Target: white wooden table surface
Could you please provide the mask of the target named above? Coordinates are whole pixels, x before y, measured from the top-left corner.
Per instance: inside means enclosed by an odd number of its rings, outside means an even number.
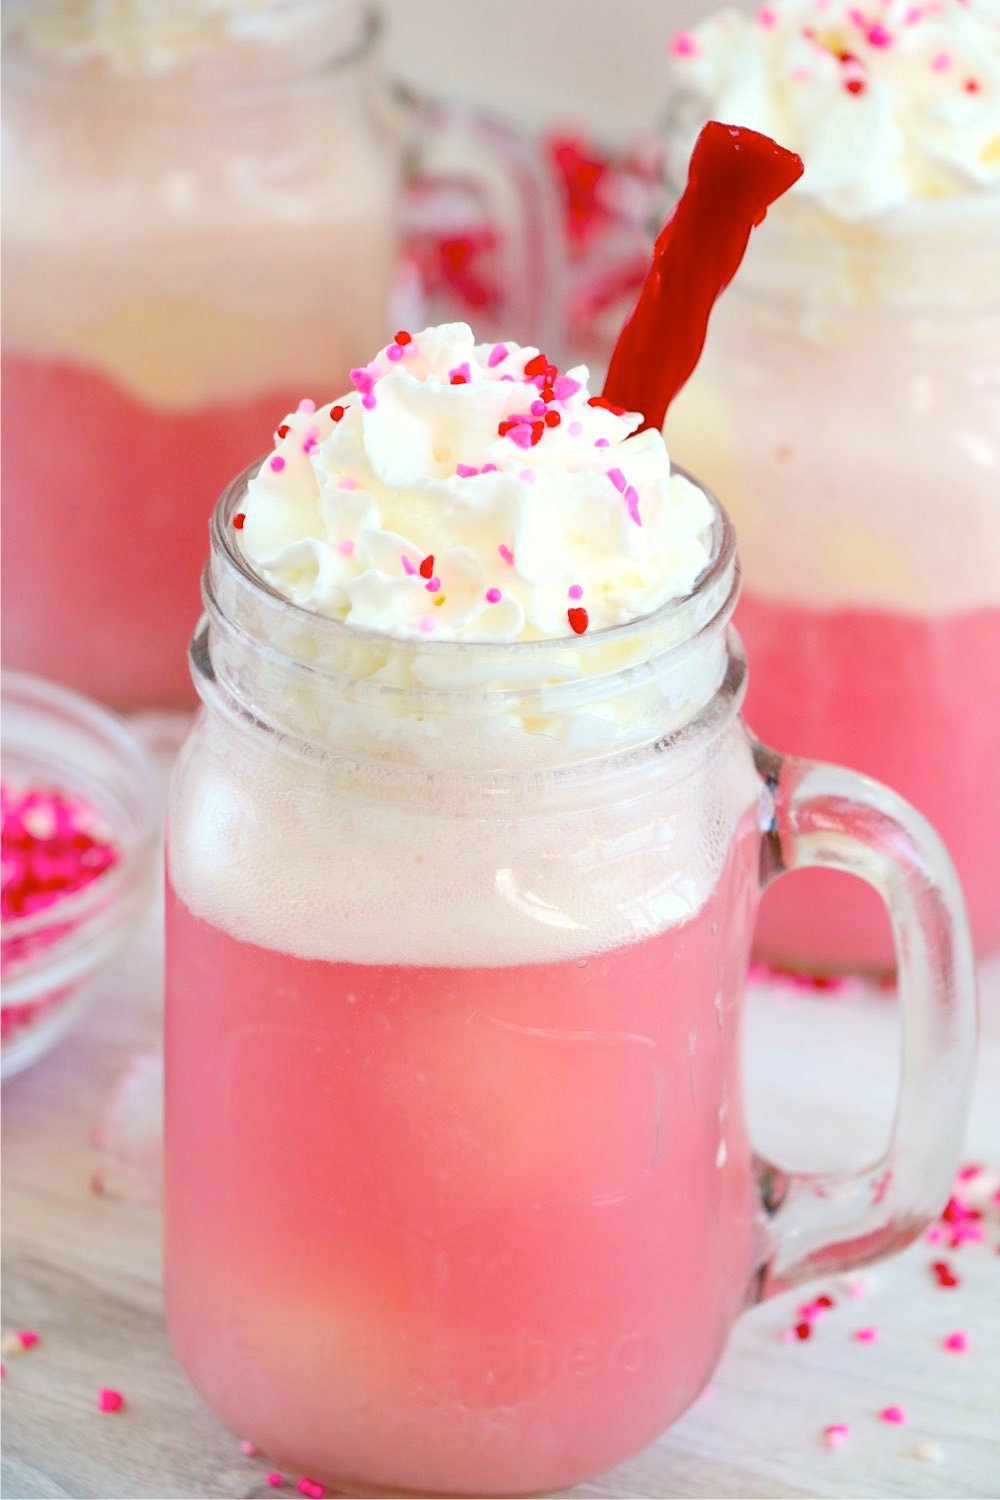
[[[264,1462],[242,1456],[238,1440],[201,1404],[173,1361],[161,1317],[159,1211],[133,1194],[99,1197],[90,1186],[97,1159],[92,1133],[115,1082],[138,1050],[155,1045],[161,996],[158,927],[153,920],[109,975],[99,1004],[51,1056],[4,1088],[4,1328],[37,1330],[42,1341],[32,1351],[5,1360],[3,1484],[6,1497],[188,1497],[242,1497],[298,1493],[268,1488]],[[820,1321],[810,1342],[781,1342],[798,1297],[764,1305],[743,1316],[709,1391],[667,1435],[632,1461],[573,1490],[575,1496],[642,1497],[691,1496],[1000,1496],[1000,1217],[993,1219],[989,1245],[966,1245],[952,1256],[963,1285],[947,1292],[935,1286],[928,1265],[940,1252],[924,1242],[874,1272],[862,1299],[852,1301],[831,1285],[838,1306]],[[817,996],[784,988],[755,993],[751,1005],[749,1052],[751,1118],[761,1147],[792,1166],[858,1163],[877,1150],[889,1118],[895,1069],[894,1003],[884,997]],[[984,977],[985,1034],[965,1158],[1000,1167],[1000,967]],[[102,1385],[122,1390],[128,1408],[116,1416],[98,1413],[95,1396]],[[836,1452],[823,1445],[822,1428],[836,1421],[850,1424],[851,1438]],[[959,1328],[970,1335],[967,1354],[943,1351],[941,1338]],[[891,1403],[903,1407],[907,1424],[889,1427],[875,1415]],[[878,1327],[876,1343],[857,1343],[851,1333],[866,1323]],[[928,1442],[940,1446],[935,1459],[917,1454]]]

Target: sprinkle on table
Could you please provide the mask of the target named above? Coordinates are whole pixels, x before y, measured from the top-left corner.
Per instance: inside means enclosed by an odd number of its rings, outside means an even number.
[[[114,1413],[120,1411],[124,1408],[124,1398],[120,1392],[111,1388],[101,1388],[98,1393],[97,1405],[100,1411],[106,1413]]]

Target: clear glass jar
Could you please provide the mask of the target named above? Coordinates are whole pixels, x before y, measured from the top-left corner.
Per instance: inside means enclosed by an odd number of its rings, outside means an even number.
[[[741,274],[715,310],[703,361],[670,412],[666,431],[671,453],[724,493],[737,529],[746,583],[736,619],[753,665],[746,714],[755,732],[798,753],[834,759],[887,782],[918,806],[943,836],[962,878],[979,952],[1000,948],[995,853],[1000,830],[996,767],[1000,760],[1000,307],[996,269],[1000,209],[984,200],[936,201],[867,225],[839,223],[804,205],[780,204],[756,236]],[[884,913],[870,894],[824,873],[779,890],[764,903],[757,939],[761,957],[821,972],[891,968],[893,946]]]
[[[352,1492],[503,1494],[548,1491],[610,1466],[656,1436],[702,1389],[741,1307],[811,1274],[871,1258],[912,1239],[945,1196],[957,1151],[974,1045],[973,960],[954,875],[930,828],[892,794],[845,772],[781,759],[751,742],[739,719],[745,664],[728,626],[738,581],[732,530],[717,512],[711,564],[692,595],[637,623],[584,637],[508,645],[399,642],[304,612],[247,571],[230,520],[244,500],[248,470],[219,502],[192,661],[204,707],[176,767],[168,836],[166,1063],[167,1296],[171,1333],[182,1364],[211,1407],[265,1453]],[[742,1000],[761,879],[814,862],[850,868],[876,884],[899,924],[904,1006],[910,1037],[896,1133],[885,1162],[859,1175],[792,1178],[753,1157],[744,1122],[739,1064]]]
[[[105,8],[59,0],[22,0],[5,7],[5,276],[3,389],[4,660],[123,707],[177,704],[191,697],[184,657],[211,505],[220,488],[302,397],[326,398],[410,316],[424,318],[411,276],[403,309],[397,281],[403,188],[412,180],[425,242],[427,218],[451,221],[473,198],[493,230],[494,250],[484,269],[497,295],[476,318],[523,328],[540,342],[552,334],[554,246],[544,183],[528,152],[512,135],[473,115],[400,99],[379,67],[378,12],[359,0],[170,0],[170,4]]]

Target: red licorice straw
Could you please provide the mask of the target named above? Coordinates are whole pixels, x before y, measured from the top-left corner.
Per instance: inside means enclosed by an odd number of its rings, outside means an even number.
[[[644,414],[644,427],[661,428],[670,404],[694,370],[703,348],[711,309],[737,271],[745,253],[752,229],[763,221],[768,207],[803,174],[802,159],[758,132],[713,121],[703,128],[692,153],[686,190],[657,239],[650,268],[634,310],[624,324],[614,349],[603,393],[612,405]]]

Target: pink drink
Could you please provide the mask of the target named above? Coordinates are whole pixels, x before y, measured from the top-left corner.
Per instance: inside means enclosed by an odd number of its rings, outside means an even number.
[[[277,1461],[338,1483],[427,1493],[500,1494],[554,1488],[611,1465],[655,1436],[696,1397],[717,1359],[758,1255],[753,1183],[739,1085],[739,1016],[756,900],[757,834],[747,819],[708,900],[693,917],[646,940],[574,960],[503,967],[408,967],[309,960],[243,941],[196,917],[172,891],[168,903],[167,1091],[168,1301],[172,1339],[188,1374],[215,1411]]]
[[[248,399],[208,402],[191,409],[169,409],[147,403],[102,373],[70,362],[11,355],[3,359],[2,486],[4,495],[3,628],[5,661],[22,669],[72,683],[78,690],[124,707],[184,703],[194,697],[182,644],[199,607],[199,575],[205,551],[210,497],[250,450],[265,446],[280,415],[293,407],[301,392],[277,389]],[[59,413],[60,442],[40,438],[38,413]]]
[[[986,953],[1000,946],[1000,908],[995,877],[998,816],[982,792],[994,785],[1000,760],[1000,609],[979,609],[936,618],[867,609],[813,610],[757,596],[747,589],[736,613],[751,664],[746,714],[749,725],[790,752],[853,765],[900,791],[942,832],[962,876],[977,948]],[[884,907],[874,891],[843,875],[811,871],[771,889],[761,907],[756,938],[762,952],[826,970],[843,968],[846,941],[854,964],[870,970],[889,966],[893,947]]]

